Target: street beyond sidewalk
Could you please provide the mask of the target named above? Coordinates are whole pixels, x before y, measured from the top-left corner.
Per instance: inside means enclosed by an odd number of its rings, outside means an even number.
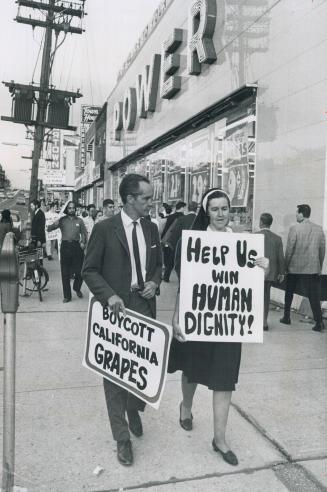
[[[133,440],[135,463],[131,468],[124,468],[117,462],[115,443],[112,439],[106,411],[101,378],[82,367],[88,299],[87,287],[83,285],[84,300],[74,297],[71,303],[63,304],[59,263],[44,261],[50,275],[49,290],[44,293],[44,302],[40,304],[36,294],[29,298],[21,298],[17,321],[16,426],[16,471],[15,484],[30,491],[64,492],[93,491],[101,492],[117,490],[182,491],[298,491],[302,492],[327,490],[327,361],[327,332],[316,333],[311,330],[312,325],[301,322],[302,317],[293,314],[291,326],[283,326],[278,321],[282,313],[271,309],[269,323],[270,331],[264,334],[264,345],[243,345],[240,381],[234,395],[229,420],[227,439],[239,458],[239,466],[235,468],[225,463],[211,448],[212,432],[211,392],[203,387],[198,387],[193,408],[194,430],[188,434],[178,424],[181,395],[179,373],[169,376],[159,411],[147,407],[143,417],[144,437]],[[177,288],[175,277],[171,283],[162,285],[158,306],[158,318],[170,324]],[[98,466],[101,470],[98,475],[93,473]],[[3,327],[1,322],[1,344],[3,340]]]

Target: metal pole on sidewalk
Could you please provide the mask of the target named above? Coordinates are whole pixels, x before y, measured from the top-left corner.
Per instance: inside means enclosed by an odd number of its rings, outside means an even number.
[[[16,339],[16,314],[10,314],[4,314],[4,378],[3,401],[3,459],[2,482],[2,490],[6,492],[11,491],[14,485],[15,453],[15,373]]]
[[[18,259],[15,247],[13,233],[8,233],[5,237],[0,255],[0,278],[1,300],[1,307],[4,314],[4,378],[3,401],[3,453],[2,476],[2,492],[12,492],[14,485],[15,443],[15,369],[16,347],[16,313],[18,308],[19,274]]]

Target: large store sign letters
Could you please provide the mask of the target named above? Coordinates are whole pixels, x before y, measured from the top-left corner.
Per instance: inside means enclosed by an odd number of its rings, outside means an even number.
[[[178,74],[180,66],[180,56],[178,52],[183,40],[183,29],[174,29],[170,35],[163,44],[161,54],[156,54],[152,57],[151,64],[146,66],[142,73],[137,76],[135,86],[126,88],[123,100],[116,103],[114,107],[113,114],[114,140],[120,140],[121,130],[130,131],[134,129],[137,118],[147,118],[149,112],[155,112],[157,97],[160,84],[160,97],[164,99],[171,99],[181,90],[181,78]],[[195,0],[189,11],[189,22],[187,46],[188,74],[199,76],[203,64],[212,64],[217,58],[213,40],[216,22],[217,12],[216,0]]]

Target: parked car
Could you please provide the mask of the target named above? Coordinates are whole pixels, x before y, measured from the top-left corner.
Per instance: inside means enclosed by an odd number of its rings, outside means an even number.
[[[26,201],[25,197],[19,196],[16,200],[16,204],[19,205],[26,205]]]

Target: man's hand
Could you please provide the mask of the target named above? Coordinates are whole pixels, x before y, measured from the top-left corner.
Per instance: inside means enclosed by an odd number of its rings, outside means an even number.
[[[37,241],[36,244],[37,247],[41,247],[42,246],[41,241]]]
[[[146,299],[150,299],[155,296],[156,291],[157,287],[156,283],[153,281],[149,281],[144,283],[144,290],[139,292],[139,293],[142,297]]]
[[[281,274],[279,274],[277,278],[278,282],[281,283],[284,281],[285,275]]]
[[[81,242],[80,241],[80,246],[83,251],[85,248],[85,243]]]
[[[124,303],[122,299],[118,296],[116,295],[112,295],[108,300],[108,304],[110,308],[114,313],[116,316],[118,315],[121,310],[125,316],[126,314]]]

